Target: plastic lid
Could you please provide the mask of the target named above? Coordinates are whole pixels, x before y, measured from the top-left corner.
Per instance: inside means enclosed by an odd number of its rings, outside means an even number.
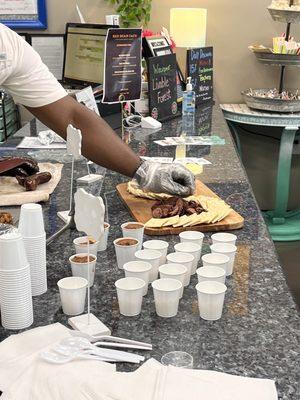
[[[193,89],[191,81],[191,77],[188,77],[187,80],[186,91],[192,91]]]

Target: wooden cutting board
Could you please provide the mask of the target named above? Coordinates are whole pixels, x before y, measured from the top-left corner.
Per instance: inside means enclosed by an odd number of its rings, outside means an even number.
[[[210,224],[205,224],[189,227],[179,227],[145,228],[145,233],[149,235],[165,235],[178,234],[183,231],[192,230],[205,232],[210,231],[224,231],[242,228],[244,224],[244,218],[239,214],[233,210],[226,218],[219,222]],[[127,191],[127,183],[118,184],[116,188],[119,195],[128,208],[130,212],[137,222],[145,223],[152,218],[151,211],[151,207],[157,201],[135,197]],[[215,193],[208,188],[205,184],[198,180],[196,182],[196,195],[202,195],[219,198]]]

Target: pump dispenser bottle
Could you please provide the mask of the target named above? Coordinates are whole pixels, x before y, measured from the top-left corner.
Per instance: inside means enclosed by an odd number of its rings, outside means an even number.
[[[193,90],[192,84],[191,81],[191,77],[188,77],[187,80],[186,91],[183,92],[183,104],[182,111],[183,115],[189,115],[194,116],[195,112],[195,93]]]

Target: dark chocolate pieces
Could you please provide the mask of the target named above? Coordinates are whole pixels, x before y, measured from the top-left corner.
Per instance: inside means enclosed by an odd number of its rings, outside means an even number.
[[[181,216],[184,215],[199,214],[205,210],[198,204],[194,201],[187,201],[179,197],[171,197],[171,198],[164,200],[159,201],[154,204],[151,209],[153,218],[164,218],[171,217],[177,215]]]
[[[40,172],[42,173],[38,173],[31,176],[25,177],[15,176],[18,181],[18,183],[26,189],[26,191],[32,191],[36,190],[38,185],[44,183],[49,182],[52,177],[51,173],[47,172]]]

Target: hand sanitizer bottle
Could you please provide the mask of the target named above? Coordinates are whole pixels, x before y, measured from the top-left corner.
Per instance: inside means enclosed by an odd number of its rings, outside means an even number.
[[[186,91],[183,92],[183,106],[182,111],[183,115],[194,115],[195,113],[195,93],[193,90],[192,84],[191,81],[191,77],[188,77],[187,80]]]

